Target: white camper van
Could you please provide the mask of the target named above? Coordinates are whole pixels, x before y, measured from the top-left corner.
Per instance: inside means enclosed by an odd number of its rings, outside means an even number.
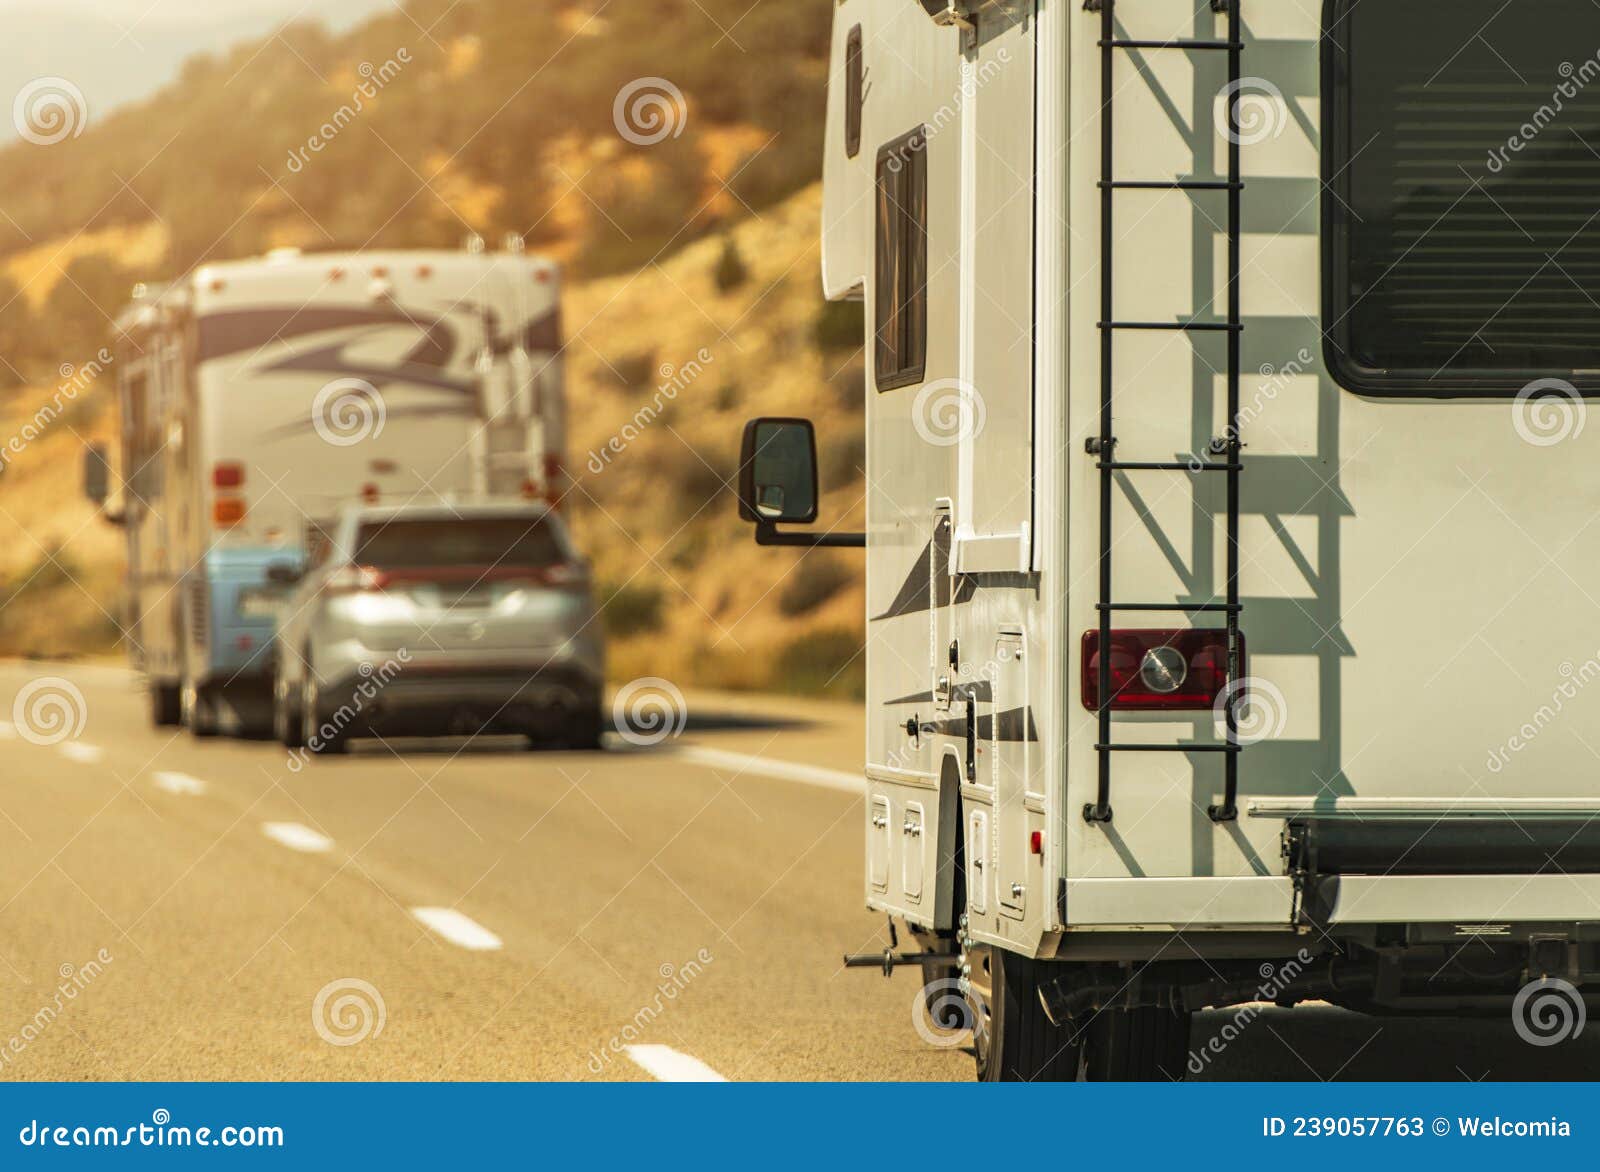
[[[823,263],[827,295],[864,300],[868,338],[866,902],[911,926],[919,948],[886,956],[956,982],[969,1005],[982,1078],[1183,1077],[1197,1008],[1317,1000],[1373,1012],[1507,1013],[1561,998],[1576,1015],[1600,974],[1600,426],[1584,422],[1600,380],[1600,9],[1587,0],[1270,3],[1241,0],[840,0],[836,7],[826,146]],[[763,540],[805,544],[819,494],[804,421],[763,420],[748,429],[741,497]]]
[[[512,249],[495,255],[475,246],[460,252],[418,251],[312,255],[289,250],[258,259],[205,266],[177,285],[140,292],[118,324],[117,368],[122,412],[122,522],[127,532],[131,654],[148,679],[152,718],[157,724],[183,723],[202,736],[214,733],[227,708],[237,725],[262,725],[269,719],[271,654],[275,621],[310,543],[348,501],[392,505],[494,495],[557,498],[565,488],[559,273],[552,263]]]

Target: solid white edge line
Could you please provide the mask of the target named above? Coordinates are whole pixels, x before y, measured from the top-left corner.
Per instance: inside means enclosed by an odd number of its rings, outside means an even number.
[[[314,830],[299,823],[287,822],[270,822],[262,824],[261,830],[265,836],[290,849],[303,853],[326,853],[332,850],[334,844],[331,839]]]
[[[410,914],[427,928],[457,946],[470,951],[495,951],[503,948],[503,943],[498,936],[464,914],[453,908],[435,907],[419,907],[411,909]]]
[[[625,1047],[625,1051],[631,1060],[660,1082],[727,1082],[726,1078],[699,1060],[667,1046],[658,1044],[634,1044]]]
[[[159,788],[169,793],[181,795],[200,795],[206,791],[206,783],[200,779],[184,773],[175,771],[156,771],[153,775],[153,783]]]
[[[102,760],[106,752],[98,746],[83,742],[69,740],[60,742],[57,746],[58,751],[70,760],[82,764],[95,764]]]
[[[811,765],[699,746],[685,746],[677,751],[677,755],[702,765],[742,773],[749,773],[859,795],[865,790],[864,778],[853,774]]]

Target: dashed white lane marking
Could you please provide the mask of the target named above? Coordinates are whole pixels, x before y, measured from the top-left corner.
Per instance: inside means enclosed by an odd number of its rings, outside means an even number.
[[[96,764],[105,757],[105,751],[96,745],[70,740],[59,743],[57,747],[60,752],[71,761],[82,764]]]
[[[501,949],[503,945],[501,939],[493,933],[462,913],[452,908],[428,907],[411,908],[412,916],[435,933],[462,948],[473,951],[493,951]]]
[[[857,775],[822,767],[698,746],[685,746],[676,755],[706,766],[741,773],[750,773],[860,795],[865,789],[864,779]]]
[[[304,853],[327,853],[334,845],[331,839],[312,829],[301,824],[289,822],[270,822],[262,825],[262,831],[269,838],[290,849]]]
[[[206,783],[202,780],[181,772],[169,771],[159,771],[153,774],[154,784],[159,788],[170,793],[182,795],[200,795],[206,791]]]
[[[665,1045],[653,1044],[628,1045],[625,1049],[630,1059],[659,1081],[668,1082],[727,1082],[726,1078],[699,1060]]]

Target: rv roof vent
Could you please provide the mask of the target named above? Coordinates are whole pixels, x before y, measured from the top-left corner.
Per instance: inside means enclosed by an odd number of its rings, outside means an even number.
[[[284,263],[298,259],[302,256],[302,250],[297,247],[279,247],[268,251],[266,258],[269,263]]]
[[[514,255],[522,255],[525,250],[525,242],[523,236],[517,233],[507,233],[503,241],[503,248],[505,252]]]
[[[476,233],[471,233],[466,238],[463,245],[464,250],[471,255],[481,255],[485,250],[485,243],[483,237]]]

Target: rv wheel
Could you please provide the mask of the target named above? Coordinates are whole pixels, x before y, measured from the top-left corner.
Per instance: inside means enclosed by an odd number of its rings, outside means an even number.
[[[1091,1081],[1180,1081],[1184,1079],[1188,1060],[1191,1014],[1156,1008],[1143,1008],[1131,1010],[1102,1010],[1085,1025],[1085,1079]]]
[[[974,1014],[973,1035],[979,1081],[1033,1081],[1054,1082],[1077,1081],[1082,1053],[1081,1037],[1070,1029],[1054,1026],[1045,1015],[1039,997],[1039,986],[1050,967],[1014,953],[980,946],[968,952],[970,996]]]
[[[275,677],[272,710],[273,736],[286,748],[297,749],[305,747],[299,712],[290,698],[290,686],[280,673]]]
[[[168,727],[180,724],[182,717],[180,688],[176,685],[151,682],[148,688],[151,722],[158,727]]]
[[[180,689],[180,723],[196,737],[203,738],[215,736],[218,730],[216,701],[207,688],[191,683],[185,683]]]

